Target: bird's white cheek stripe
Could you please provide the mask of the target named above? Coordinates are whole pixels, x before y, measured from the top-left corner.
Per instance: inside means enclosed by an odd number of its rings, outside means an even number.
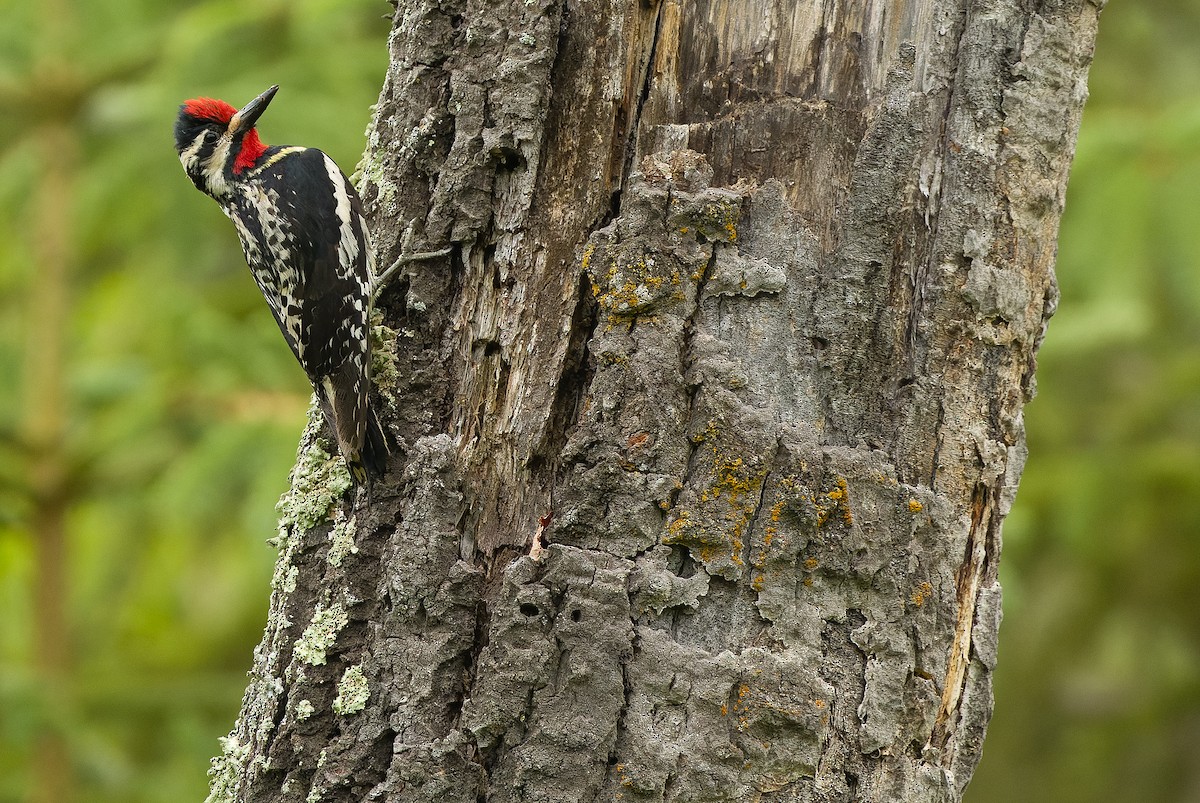
[[[194,166],[198,157],[198,153],[203,144],[206,133],[202,131],[193,141],[191,145],[179,155],[180,160],[185,169],[190,172]]]
[[[230,189],[224,173],[232,141],[230,135],[226,134],[220,137],[214,150],[204,164],[205,180],[210,192],[215,196],[222,196]]]

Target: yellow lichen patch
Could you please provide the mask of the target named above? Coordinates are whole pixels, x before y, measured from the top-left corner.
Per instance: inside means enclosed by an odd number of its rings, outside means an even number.
[[[673,521],[670,522],[667,527],[668,535],[663,539],[666,544],[685,542],[688,532],[700,526],[699,524],[691,519],[690,511],[685,510],[680,510]]]
[[[711,239],[724,239],[730,242],[735,242],[738,235],[736,226],[740,217],[740,206],[734,203],[709,203],[704,206],[697,222],[701,234]]]
[[[728,506],[723,515],[731,538],[731,559],[736,565],[742,562],[741,555],[744,534],[758,504],[759,492],[767,471],[755,471],[748,467],[741,458],[723,459],[718,457],[716,481],[710,490],[714,499],[724,499]]]
[[[802,584],[806,587],[811,587],[814,583],[813,573],[819,566],[819,561],[812,557],[804,559],[803,568],[807,573],[802,580]]]
[[[758,548],[754,552],[751,557],[751,565],[756,569],[761,570],[766,564],[771,543],[774,541],[777,531],[774,526],[769,526],[765,529],[762,541]],[[763,572],[760,571],[756,577],[760,585],[756,587],[756,591],[761,587],[761,583],[763,579]]]
[[[583,263],[593,287],[593,293],[601,309],[608,313],[610,327],[620,317],[640,314],[667,300],[685,298],[681,288],[683,279],[677,267],[660,264],[653,253],[645,253],[632,257],[623,254],[612,256],[610,251],[603,252],[607,263],[607,270],[595,264],[598,260],[592,251],[585,251]]]
[[[751,687],[744,682],[733,689],[732,699],[722,707],[722,714],[736,717],[735,727],[740,733],[747,734],[754,738],[765,752],[771,749],[772,741],[769,737],[780,728],[782,723],[796,723],[806,728],[810,726],[814,713],[827,717],[826,703],[820,700],[814,701],[791,700],[776,687]]]
[[[740,684],[737,689],[736,698],[732,709],[738,718],[737,729],[743,733],[747,730],[749,723],[749,704],[747,700],[750,692],[749,686],[745,684]]]
[[[823,726],[828,724],[830,713],[827,709],[827,705],[825,701],[819,698],[812,701],[813,706],[820,712],[820,721]]]
[[[933,589],[932,585],[927,581],[922,581],[914,590],[910,596],[910,600],[914,606],[921,607],[927,599],[932,595]]]
[[[682,508],[667,526],[667,532],[662,539],[663,543],[669,545],[680,544],[688,546],[701,562],[708,562],[722,552],[727,543],[720,532],[713,532],[691,516],[691,512]]]
[[[664,544],[682,544],[699,549],[698,557],[705,562],[721,556],[724,566],[742,567],[746,532],[757,508],[767,471],[757,467],[741,457],[725,454],[720,447],[717,421],[710,420],[705,430],[691,437],[694,444],[707,444],[711,463],[710,481],[697,492],[697,509],[695,517],[688,510],[681,510],[669,524],[663,540]],[[719,572],[722,566],[708,568]]]
[[[598,356],[598,362],[602,365],[608,366],[615,365],[624,365],[629,363],[629,357],[627,354],[610,351],[603,351]]]
[[[772,572],[768,565],[773,555],[782,556],[787,555],[788,537],[786,527],[780,526],[786,512],[790,510],[803,521],[817,510],[814,498],[795,474],[789,474],[779,479],[776,487],[774,500],[767,511],[761,537],[749,554],[749,563],[756,573],[752,576],[751,585],[756,592],[762,590]],[[810,571],[818,565],[812,558],[806,568]],[[785,561],[789,567],[794,567],[794,556]],[[786,572],[790,574],[795,568],[787,568]]]
[[[909,512],[914,513],[918,513],[923,510],[923,506],[921,502],[914,498],[909,500],[907,505]]]
[[[835,487],[816,499],[817,515],[818,526],[823,526],[836,514],[844,524],[849,525],[853,524],[853,515],[849,503],[849,497],[848,484],[844,478],[838,477],[835,483]]]
[[[786,499],[780,499],[780,501],[770,506],[770,520],[776,523],[779,523],[779,517],[784,515],[784,508],[788,507]]]
[[[716,419],[710,419],[703,431],[690,437],[691,441],[696,444],[715,441],[718,435],[718,427]]]

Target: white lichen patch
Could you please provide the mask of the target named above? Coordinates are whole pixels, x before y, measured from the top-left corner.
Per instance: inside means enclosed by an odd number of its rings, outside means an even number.
[[[350,667],[346,670],[338,685],[338,694],[332,705],[334,712],[340,715],[349,715],[359,712],[364,708],[369,697],[369,687],[360,663]]]
[[[398,188],[389,176],[385,156],[387,150],[379,145],[378,136],[373,134],[369,137],[367,150],[355,169],[351,181],[360,194],[365,194],[367,187],[372,184],[377,190],[377,204],[384,213],[390,216],[398,214],[400,206],[396,203]]]
[[[345,557],[350,554],[357,554],[359,550],[355,543],[356,529],[356,518],[352,516],[349,518],[336,521],[329,535],[330,548],[326,559],[329,564],[335,567],[340,567]]]
[[[310,718],[315,711],[315,708],[309,700],[303,699],[296,704],[295,715],[296,720],[302,722]]]
[[[327,608],[318,606],[310,623],[295,646],[295,657],[302,662],[312,665],[322,665],[326,663],[326,654],[336,641],[339,632],[348,622],[348,616],[344,607],[338,602]]]

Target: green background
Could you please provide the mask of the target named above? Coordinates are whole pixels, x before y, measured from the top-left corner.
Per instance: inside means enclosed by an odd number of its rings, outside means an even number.
[[[283,88],[259,127],[265,141],[320,146],[348,170],[356,164],[386,64],[387,4],[344,0],[31,2],[0,0],[0,343],[0,630],[0,800],[183,801],[205,797],[207,763],[234,719],[265,618],[277,498],[284,489],[308,403],[308,388],[246,272],[228,220],[186,183],[171,146],[171,124],[182,99],[206,93],[241,104],[275,82]],[[1200,244],[1200,11],[1196,0],[1124,0],[1106,9],[1063,225],[1058,268],[1063,300],[1040,357],[1039,396],[1026,410],[1031,456],[1005,536],[1001,571],[1005,595],[996,713],[968,802],[1200,801]],[[61,525],[63,542],[39,537]]]

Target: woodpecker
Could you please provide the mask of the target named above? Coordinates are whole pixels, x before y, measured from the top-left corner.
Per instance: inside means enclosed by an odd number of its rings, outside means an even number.
[[[249,269],[290,348],[309,377],[324,416],[354,479],[360,484],[383,475],[388,446],[368,397],[370,358],[368,323],[375,272],[370,238],[358,193],[333,160],[320,150],[296,146],[266,146],[254,126],[279,89],[276,84],[238,110],[221,99],[197,98],[182,103],[174,129],[176,150],[185,171],[197,189],[212,197],[235,225]]]

